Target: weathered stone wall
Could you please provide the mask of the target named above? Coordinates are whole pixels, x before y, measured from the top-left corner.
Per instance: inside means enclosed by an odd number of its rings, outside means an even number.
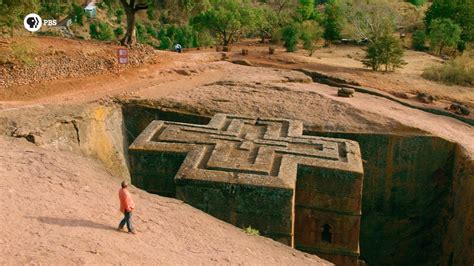
[[[132,184],[149,192],[169,197],[176,197],[176,187],[174,178],[185,158],[187,154],[177,153],[142,152],[130,151],[129,157],[130,159],[130,172],[132,173],[131,178]]]
[[[169,112],[165,110],[138,105],[130,104],[124,104],[122,108],[123,118],[125,124],[128,132],[127,137],[127,141],[130,145],[140,133],[154,120],[160,120],[180,122],[186,123],[203,124],[207,124],[210,120],[210,118],[206,117],[189,114],[173,112]]]
[[[359,254],[359,233],[361,214],[361,189],[363,180],[359,173],[326,168],[314,169],[303,166],[299,166],[298,172],[295,197],[295,248],[318,255],[338,265],[357,265]],[[323,241],[322,236],[323,229],[325,225],[330,226],[331,236],[329,241]]]
[[[351,139],[359,142],[364,163],[365,176],[362,203],[362,214],[360,243],[361,247],[361,258],[366,260],[369,264],[382,265],[435,265],[446,256],[441,253],[443,239],[447,232],[447,222],[452,212],[450,200],[452,191],[454,156],[454,144],[440,138],[427,136],[400,136],[375,134],[306,132],[310,134]]]
[[[293,198],[293,191],[286,189],[239,185],[226,183],[204,182],[197,180],[179,180],[177,184],[177,197],[185,202],[210,214],[215,217],[241,228],[251,227],[259,230],[261,234],[291,246],[292,242]]]
[[[449,216],[448,229],[445,235],[442,248],[441,265],[474,265],[474,161],[467,156],[465,150],[458,145],[455,152],[456,155],[453,179],[453,191],[451,200],[449,202]]]
[[[66,107],[54,105],[41,105],[16,109],[5,110],[0,113],[0,134],[27,139],[39,146],[48,147],[61,150],[80,153],[99,160],[118,178],[125,179],[130,178],[127,163],[127,154],[128,142],[125,137],[126,129],[123,123],[122,110],[118,105],[107,106],[95,104],[88,105],[70,105]]]
[[[130,178],[127,160],[128,143],[124,137],[127,133],[122,117],[122,109],[118,106],[110,106],[94,105],[85,110],[85,114],[81,119],[77,120],[77,133],[80,140],[79,146],[80,150],[88,156],[99,159],[117,178],[126,179]]]

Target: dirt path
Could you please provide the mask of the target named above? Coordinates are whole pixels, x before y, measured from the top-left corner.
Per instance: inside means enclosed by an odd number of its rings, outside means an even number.
[[[85,77],[75,78],[64,78],[56,80],[39,82],[31,85],[21,85],[0,89],[0,108],[28,105],[56,103],[78,103],[92,101],[120,95],[125,96],[131,96],[138,91],[144,89],[160,84],[182,80],[186,85],[193,84],[193,79],[202,80],[218,78],[218,75],[201,76],[202,72],[209,70],[205,63],[212,62],[218,60],[219,54],[206,52],[177,54],[172,52],[156,51],[151,63],[145,64],[141,66],[133,68],[123,69],[119,72],[108,73]],[[87,51],[97,53],[92,56],[104,56],[116,51],[112,49],[101,49],[94,47],[96,51]],[[68,41],[63,50],[71,53],[76,52]],[[170,92],[170,90],[162,91],[158,92],[165,94]],[[194,72],[188,72],[188,68],[192,68]]]

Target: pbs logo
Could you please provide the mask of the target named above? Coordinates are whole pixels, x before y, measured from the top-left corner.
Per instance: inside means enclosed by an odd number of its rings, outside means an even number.
[[[42,20],[40,16],[34,13],[32,13],[25,16],[24,21],[24,25],[25,29],[31,32],[35,32],[39,30],[41,28],[42,24]]]

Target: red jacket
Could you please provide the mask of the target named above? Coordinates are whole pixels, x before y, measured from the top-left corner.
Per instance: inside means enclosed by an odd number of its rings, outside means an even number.
[[[120,210],[123,214],[126,210],[128,212],[132,211],[135,207],[135,205],[130,193],[126,188],[121,188],[119,191],[120,206]]]

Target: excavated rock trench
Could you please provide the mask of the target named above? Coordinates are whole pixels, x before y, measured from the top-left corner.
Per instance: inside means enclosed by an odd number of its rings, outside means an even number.
[[[469,232],[464,231],[466,221],[473,221],[468,216],[472,214],[461,211],[455,211],[456,207],[470,206],[466,201],[474,191],[474,186],[465,186],[466,179],[472,174],[472,161],[466,158],[463,149],[459,145],[435,136],[420,135],[397,135],[376,133],[338,132],[320,132],[308,127],[303,134],[350,139],[359,142],[364,163],[364,175],[360,242],[361,258],[371,265],[461,265],[472,260],[473,235],[465,237]],[[106,106],[93,104],[66,112],[60,107],[56,110],[32,109],[29,114],[23,110],[5,110],[0,113],[0,134],[22,137],[38,145],[63,150],[71,150],[101,160],[115,176],[126,179],[130,178],[127,149],[129,145],[152,120],[164,120],[200,124],[206,124],[211,117],[193,114],[148,107],[144,105],[123,103]],[[471,243],[466,243],[464,239],[471,239]]]

